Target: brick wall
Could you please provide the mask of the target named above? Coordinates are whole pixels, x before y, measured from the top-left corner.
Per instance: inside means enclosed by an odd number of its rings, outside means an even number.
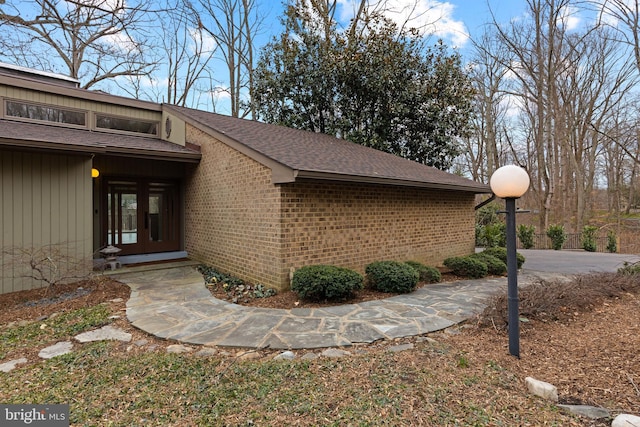
[[[297,268],[311,264],[333,264],[352,268],[362,272],[367,263],[380,260],[416,260],[432,266],[442,265],[442,261],[449,256],[466,255],[473,252],[475,243],[474,226],[474,195],[469,193],[452,192],[390,186],[341,183],[300,182],[282,186],[283,234],[285,266]]]
[[[282,289],[288,287],[290,269],[312,264],[330,264],[349,267],[362,272],[367,263],[379,260],[416,260],[432,266],[439,266],[447,256],[471,254],[474,249],[474,194],[378,185],[313,181],[276,185],[271,184],[271,170],[246,156],[190,126],[187,131],[187,141],[201,146],[202,160],[200,164],[191,166],[187,173],[185,204],[185,246],[190,256],[243,279]]]
[[[187,132],[187,141],[201,146],[202,160],[198,165],[190,166],[185,187],[185,247],[191,257],[214,266],[223,271],[252,282],[273,286],[286,282],[289,273],[284,274],[280,255],[279,188],[271,184],[271,170],[189,125]]]

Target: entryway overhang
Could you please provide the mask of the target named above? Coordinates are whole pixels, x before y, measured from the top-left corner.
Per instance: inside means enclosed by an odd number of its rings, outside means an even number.
[[[13,147],[24,150],[31,150],[46,151],[51,153],[72,154],[107,155],[149,159],[196,163],[200,162],[201,154],[196,147],[184,147],[158,138],[154,138],[85,130],[8,120],[0,120],[0,146]]]

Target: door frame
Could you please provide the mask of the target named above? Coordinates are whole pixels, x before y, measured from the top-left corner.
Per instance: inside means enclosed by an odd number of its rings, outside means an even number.
[[[176,251],[181,250],[182,238],[182,227],[181,186],[180,180],[174,179],[109,175],[102,178],[101,199],[101,210],[100,233],[101,247],[111,244],[121,249],[120,255],[132,255]],[[110,185],[120,181],[125,185],[130,183],[136,194],[136,242],[128,244],[120,241],[109,241],[109,225],[110,216],[109,207]],[[149,197],[154,194],[162,194],[162,191],[154,191],[153,186],[164,186],[168,189],[166,205],[167,210],[162,217],[164,221],[158,224],[162,229],[161,234],[168,237],[162,240],[152,240],[151,229],[153,218],[149,208]],[[122,225],[121,220],[116,229],[119,230]],[[121,210],[117,213],[121,219]]]

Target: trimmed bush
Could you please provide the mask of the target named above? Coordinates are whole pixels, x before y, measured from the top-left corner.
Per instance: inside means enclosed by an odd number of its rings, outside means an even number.
[[[481,252],[481,253],[493,256],[499,259],[507,265],[507,251],[505,247],[497,247],[495,248],[489,248]],[[520,269],[525,262],[525,258],[521,253],[516,252],[517,268]]]
[[[520,224],[517,229],[517,235],[524,249],[530,249],[534,247],[535,226],[531,225]]]
[[[552,247],[555,250],[560,250],[563,246],[567,239],[567,235],[563,225],[550,225],[545,234],[551,239]]]
[[[407,293],[414,290],[419,280],[419,273],[412,267],[405,263],[393,261],[379,261],[367,265],[365,269],[366,277],[368,285],[377,290],[382,292],[395,293]]]
[[[583,227],[582,236],[582,246],[585,251],[591,252],[595,252],[597,248],[596,237],[596,232],[598,229],[597,227],[588,225]]]
[[[611,230],[611,231],[608,232],[607,239],[607,243],[606,250],[610,253],[616,253],[617,251],[617,238],[615,232]]]
[[[474,278],[480,278],[485,277],[488,273],[488,269],[487,264],[480,260],[471,256],[467,256],[465,257],[451,257],[444,260],[444,265],[452,270],[452,271],[456,276]]]
[[[478,259],[483,262],[487,265],[488,273],[494,275],[504,275],[507,271],[507,267],[505,262],[498,258],[484,252],[471,255],[471,257]]]
[[[346,268],[324,265],[313,265],[302,267],[294,272],[292,281],[291,290],[297,293],[300,298],[313,301],[342,299],[350,296],[354,290],[358,290],[363,288],[363,276],[355,271]]]
[[[437,283],[441,281],[441,274],[436,268],[428,266],[416,261],[407,261],[406,263],[417,271],[419,275],[419,281],[423,282],[432,283]]]

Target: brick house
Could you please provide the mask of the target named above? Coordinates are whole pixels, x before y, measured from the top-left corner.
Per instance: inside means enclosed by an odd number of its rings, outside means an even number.
[[[471,253],[474,248],[474,216],[475,194],[490,192],[488,186],[404,159],[328,136],[180,107],[131,99],[78,88],[76,80],[2,64],[0,70],[0,188],[2,192],[0,248],[55,247],[76,258],[90,258],[106,245],[119,247],[124,262],[178,258],[187,256],[244,279],[282,289],[288,286],[291,270],[310,264],[334,264],[362,271],[367,263],[382,259],[413,260],[439,266],[446,257]],[[23,276],[22,266],[3,264],[2,293],[38,286]]]

